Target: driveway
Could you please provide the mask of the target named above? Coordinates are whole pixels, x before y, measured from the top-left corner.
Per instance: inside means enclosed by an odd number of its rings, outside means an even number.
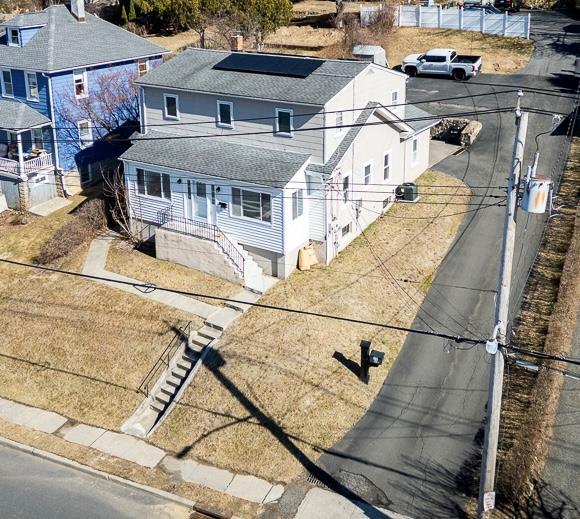
[[[481,445],[487,395],[488,356],[480,347],[468,348],[410,334],[379,394],[369,410],[352,430],[319,461],[321,466],[347,487],[349,481],[364,479],[368,483],[355,489],[360,497],[394,511],[414,517],[462,517],[465,494],[473,494],[472,475]],[[423,328],[426,320],[435,330],[485,338],[493,329],[494,300],[504,208],[488,208],[467,214],[457,239],[443,262],[414,324],[415,328]],[[416,78],[410,81],[408,95],[412,102],[455,96],[497,92],[519,86],[555,92],[575,87],[574,64],[579,42],[578,23],[562,13],[532,12],[532,25],[536,48],[531,64],[521,73],[513,76],[482,75],[471,81],[460,83],[442,79]],[[514,114],[483,114],[477,118],[484,124],[479,138],[469,152],[446,159],[435,168],[464,180],[478,194],[503,193],[494,187],[506,185],[514,132]],[[526,277],[539,243],[545,218],[521,213],[516,241],[511,316],[515,314]],[[440,114],[514,106],[515,94],[503,94],[421,105],[425,110]],[[540,155],[539,173],[557,176],[563,168],[567,142],[563,130],[558,135],[539,137]],[[573,104],[570,98],[527,93],[523,101],[523,107],[569,113]],[[531,114],[529,121],[525,161],[531,162],[535,149],[534,136],[551,129],[552,117]]]

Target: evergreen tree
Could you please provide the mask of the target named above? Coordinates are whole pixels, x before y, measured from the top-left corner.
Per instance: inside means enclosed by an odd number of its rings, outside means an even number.
[[[125,25],[129,22],[127,14],[124,3],[122,6],[121,15],[121,20],[123,25]]]
[[[135,21],[136,17],[136,14],[134,2],[133,0],[130,0],[129,5],[128,20],[132,22]]]

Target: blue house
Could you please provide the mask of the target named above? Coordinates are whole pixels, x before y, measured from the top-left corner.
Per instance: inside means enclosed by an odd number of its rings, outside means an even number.
[[[112,108],[94,100],[105,83],[109,89],[127,89],[133,80],[161,64],[166,50],[136,35],[85,12],[83,0],[73,0],[70,10],[64,5],[51,6],[40,12],[21,14],[0,24],[0,197],[4,197],[9,207],[22,210],[28,209],[57,196],[64,196],[79,191],[82,185],[90,183],[96,175],[95,163],[115,156],[120,150],[98,141],[104,134],[103,119],[111,116]],[[117,115],[119,125],[133,118],[130,113],[122,112]],[[136,96],[134,113],[138,114]]]

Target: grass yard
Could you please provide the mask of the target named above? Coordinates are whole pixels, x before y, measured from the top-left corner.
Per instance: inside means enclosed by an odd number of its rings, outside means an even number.
[[[115,429],[131,414],[142,399],[136,390],[142,378],[154,363],[173,335],[172,327],[193,319],[195,326],[202,325],[199,318],[87,280],[7,265],[0,263],[0,328],[3,333],[0,345],[0,396],[55,411],[79,421]],[[33,261],[44,242],[61,226],[72,218],[71,209],[83,201],[85,197],[75,196],[71,205],[47,217],[26,216],[28,224],[14,225],[17,214],[7,212],[0,219],[0,256],[28,262]],[[81,268],[87,250],[84,246],[58,265],[76,271]]]
[[[274,481],[288,482],[301,473],[302,465],[280,440],[289,441],[311,460],[339,439],[363,414],[377,393],[404,341],[406,335],[370,326],[363,326],[257,308],[252,308],[224,333],[217,355],[199,373],[181,402],[153,436],[153,442],[172,451],[239,472],[247,472]],[[328,266],[294,274],[271,289],[260,302],[374,321],[410,325],[434,272],[451,244],[462,220],[463,202],[468,200],[469,190],[459,181],[439,173],[429,172],[418,179],[424,193],[429,192],[429,186],[456,186],[447,191],[457,205],[398,204],[365,231],[373,251],[361,235]],[[359,342],[364,339],[372,340],[374,348],[387,352],[383,366],[373,371],[370,385],[364,387],[347,365],[359,365]],[[408,279],[420,282],[416,284],[399,283],[414,300],[410,301],[392,278],[397,280]],[[446,201],[447,197],[424,194],[422,200]],[[390,274],[380,267],[375,254],[383,261]]]
[[[179,289],[179,290],[204,292],[219,297],[230,297],[241,290],[241,286],[205,273],[166,261],[156,259],[150,255],[127,246],[126,242],[116,240],[110,250],[107,263],[107,270],[126,276],[156,284],[160,286]],[[220,306],[219,301],[209,299],[204,301],[210,304]]]

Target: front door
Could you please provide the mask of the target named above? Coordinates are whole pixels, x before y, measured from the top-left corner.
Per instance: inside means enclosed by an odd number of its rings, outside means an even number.
[[[202,182],[198,182],[191,180],[187,180],[187,190],[185,196],[185,212],[186,218],[191,219],[204,221],[216,225],[216,190],[215,186]]]

